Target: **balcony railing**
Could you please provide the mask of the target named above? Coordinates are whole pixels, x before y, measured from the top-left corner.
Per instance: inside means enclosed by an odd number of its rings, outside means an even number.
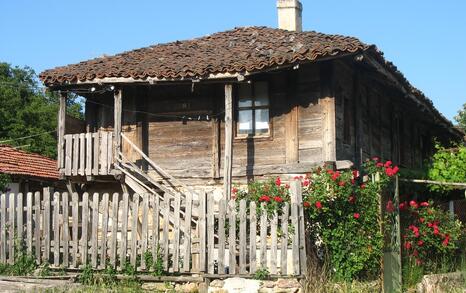
[[[113,143],[114,136],[113,132],[101,131],[93,133],[88,133],[70,134],[64,135],[62,150],[59,152],[58,163],[60,175],[68,176],[83,176],[108,175],[112,174],[114,158]]]

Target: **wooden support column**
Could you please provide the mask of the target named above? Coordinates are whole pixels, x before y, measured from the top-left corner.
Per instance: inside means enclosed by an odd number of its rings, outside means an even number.
[[[232,119],[233,115],[233,107],[232,88],[232,84],[226,84],[225,87],[225,135],[224,158],[224,170],[223,174],[224,182],[224,194],[226,199],[229,200],[231,197],[232,181],[232,158],[233,154],[232,150],[233,136],[233,123]]]
[[[122,125],[121,127],[122,121],[122,90],[120,89],[116,89],[114,93],[114,136],[113,143],[114,141],[113,150],[114,160],[114,164],[118,164],[116,158],[121,148],[121,133]]]
[[[296,82],[298,77],[295,70],[289,76],[288,80],[288,84],[287,99],[291,105],[290,112],[286,114],[285,137],[285,146],[286,162],[287,164],[299,162],[299,137],[298,132],[299,110],[298,101],[296,97]]]
[[[66,107],[67,93],[64,93],[60,92],[59,104],[58,123],[58,134],[57,132],[58,140],[57,151],[58,155],[57,166],[59,170],[64,168],[64,145],[65,125]]]

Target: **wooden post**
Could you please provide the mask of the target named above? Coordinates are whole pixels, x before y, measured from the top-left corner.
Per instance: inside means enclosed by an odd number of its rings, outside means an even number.
[[[58,120],[58,134],[57,132],[58,140],[58,158],[57,162],[58,166],[57,165],[58,169],[64,168],[64,158],[63,154],[65,129],[66,104],[67,94],[65,93],[61,93],[60,91],[59,107]]]
[[[117,89],[119,90],[115,90],[114,97],[114,141],[113,139],[114,147],[114,156],[117,156],[120,149],[121,143],[121,134],[122,112],[122,89]],[[117,161],[116,158],[114,158],[114,162],[116,165]]]
[[[232,153],[233,131],[233,122],[232,124],[233,111],[232,84],[226,84],[225,87],[225,135],[224,158],[224,194],[226,199],[229,200],[231,197],[231,189],[232,163],[232,159],[233,151]]]

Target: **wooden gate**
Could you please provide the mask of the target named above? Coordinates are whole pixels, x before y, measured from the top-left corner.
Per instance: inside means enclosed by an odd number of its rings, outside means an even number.
[[[253,202],[226,200],[215,201],[212,195],[202,191],[195,194],[188,193],[185,199],[167,195],[163,197],[152,194],[104,194],[51,193],[49,189],[33,194],[2,194],[0,198],[0,263],[14,263],[17,249],[23,249],[33,256],[38,264],[49,262],[52,267],[71,268],[82,268],[86,263],[96,269],[102,269],[109,265],[120,269],[128,262],[141,272],[154,270],[147,263],[162,262],[165,274],[180,273],[202,273],[210,275],[242,275],[253,274],[260,269],[266,269],[273,275],[303,275],[306,270],[304,220],[300,182],[292,182],[292,202],[277,213],[268,214]]]

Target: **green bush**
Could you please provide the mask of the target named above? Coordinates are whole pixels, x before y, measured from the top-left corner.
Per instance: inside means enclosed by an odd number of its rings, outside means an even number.
[[[466,147],[462,145],[458,145],[453,148],[446,148],[436,143],[436,150],[428,169],[428,178],[435,181],[448,182],[456,182],[461,183],[466,182]],[[433,191],[447,191],[453,188],[449,186],[439,185],[430,185],[430,189]]]

